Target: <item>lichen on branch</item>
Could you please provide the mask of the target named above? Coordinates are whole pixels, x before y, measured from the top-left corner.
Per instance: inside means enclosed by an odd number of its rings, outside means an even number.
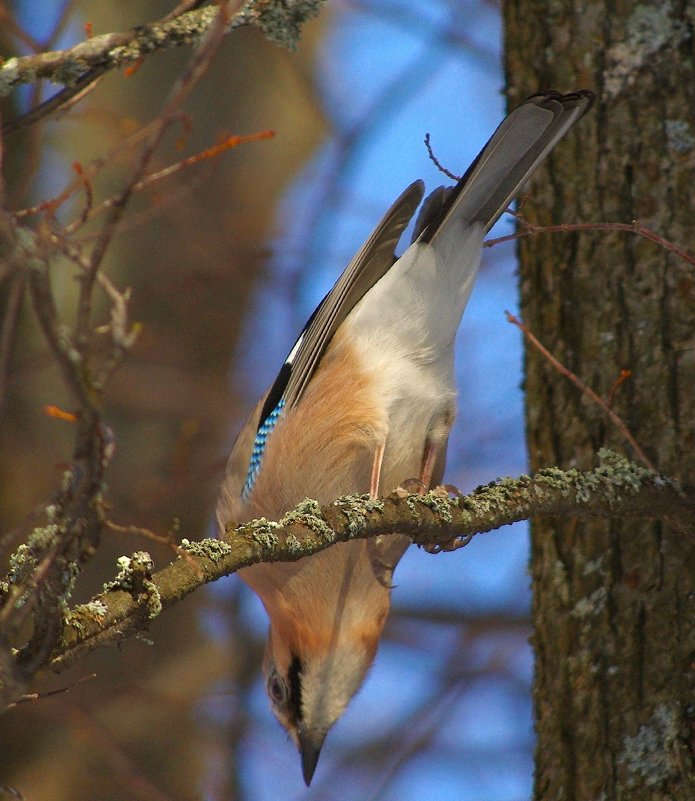
[[[187,12],[171,18],[135,27],[127,31],[97,35],[66,49],[7,59],[0,66],[0,97],[9,94],[16,86],[44,79],[66,86],[72,85],[85,73],[93,68],[114,69],[135,62],[151,53],[175,46],[190,46],[198,43],[214,23],[221,9],[215,4]],[[259,27],[268,39],[290,49],[296,49],[303,23],[317,15],[324,0],[249,0],[237,4],[226,28],[227,32],[239,27],[251,25]]]
[[[324,507],[307,499],[276,522],[262,519],[236,526],[230,522],[223,540],[202,540],[183,544],[189,559],[179,558],[149,578],[163,611],[200,586],[260,561],[293,561],[312,554],[337,542],[405,532],[416,544],[433,551],[451,550],[467,543],[474,534],[490,531],[514,522],[538,516],[583,516],[666,518],[686,531],[695,529],[695,491],[637,465],[608,450],[600,450],[600,465],[591,471],[548,469],[515,478],[505,478],[480,487],[464,497],[440,487],[422,496],[399,490],[376,502],[365,495],[345,496]],[[73,663],[87,651],[145,630],[151,615],[146,596],[134,594],[119,589],[99,595],[99,608],[89,615],[89,604],[67,613],[65,630],[71,635],[54,650],[51,666],[58,671]],[[79,616],[79,626],[70,625],[74,615]]]

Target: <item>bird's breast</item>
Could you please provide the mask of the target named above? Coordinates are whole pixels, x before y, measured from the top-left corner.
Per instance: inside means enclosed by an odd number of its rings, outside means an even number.
[[[387,494],[407,479],[418,478],[426,442],[431,439],[441,420],[446,419],[449,426],[455,414],[456,392],[453,373],[453,349],[435,350],[425,345],[413,347],[399,338],[397,330],[393,335],[376,332],[362,331],[354,337],[353,346],[358,359],[370,376],[369,380],[381,403],[387,428],[380,494]]]

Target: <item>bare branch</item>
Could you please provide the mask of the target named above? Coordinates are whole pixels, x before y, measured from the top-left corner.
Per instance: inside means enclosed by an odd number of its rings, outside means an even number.
[[[145,176],[149,164],[166,131],[178,112],[180,106],[206,72],[221,43],[225,31],[233,14],[232,3],[223,3],[215,12],[214,23],[210,26],[186,69],[176,83],[159,116],[153,132],[145,144],[134,172],[124,188],[114,200],[108,211],[107,218],[91,254],[89,267],[81,278],[80,295],[78,306],[78,317],[75,332],[75,340],[78,350],[83,351],[89,333],[93,286],[102,261],[124,211],[138,184]]]
[[[120,292],[100,270],[102,258],[136,184],[146,175],[147,167],[165,131],[178,114],[178,107],[207,69],[222,40],[232,9],[230,2],[215,9],[216,23],[209,29],[147,136],[131,178],[112,205],[89,258],[48,227],[52,220],[51,209],[47,221],[35,234],[15,226],[10,214],[3,214],[5,233],[0,242],[8,276],[28,274],[34,308],[46,340],[60,366],[65,381],[77,401],[76,438],[72,464],[47,511],[48,526],[36,528],[13,558],[7,581],[1,586],[0,627],[2,631],[4,694],[22,688],[48,660],[63,632],[65,606],[83,562],[89,559],[97,547],[103,522],[102,508],[98,501],[104,473],[113,453],[113,434],[99,416],[104,386],[132,344],[139,329],[128,324],[128,291]],[[81,280],[76,327],[72,339],[59,315],[51,285],[50,268],[51,253],[57,246],[79,267]],[[90,360],[94,338],[100,331],[92,329],[91,309],[95,284],[99,283],[112,301],[111,321],[106,330],[110,334],[112,349],[99,370]],[[28,614],[34,618],[30,640],[13,657],[10,645]],[[84,219],[91,208],[91,185],[80,167],[79,174],[88,196]],[[147,579],[143,578],[140,586],[147,586]]]
[[[425,133],[424,143],[430,159],[438,170],[455,182],[459,181],[461,176],[456,175],[443,166],[439,160],[435,155],[431,143],[431,138],[429,133]]]
[[[94,399],[84,381],[83,360],[81,354],[74,349],[68,340],[67,333],[61,326],[50,284],[49,267],[48,263],[41,255],[39,247],[35,240],[26,249],[26,262],[30,265],[29,282],[34,308],[46,341],[53,352],[63,375],[65,382],[80,405],[86,410],[94,410]],[[29,232],[25,230],[25,237],[30,237]]]
[[[0,326],[0,416],[1,418],[10,380],[10,366],[14,347],[18,321],[25,288],[25,275],[21,272],[7,278],[9,288]]]
[[[89,91],[96,86],[96,81],[108,71],[103,67],[94,67],[81,75],[69,86],[64,88],[46,100],[36,105],[28,112],[10,120],[2,126],[2,135],[6,137],[34,124],[60,109],[64,111],[71,107]]]
[[[648,458],[618,414],[612,409],[608,403],[548,351],[524,323],[508,311],[505,311],[507,320],[518,327],[529,341],[557,371],[566,377],[579,388],[581,392],[588,397],[606,413],[617,428],[625,440],[631,447],[641,462],[652,472],[656,472],[656,468]],[[628,376],[630,372],[623,371],[619,380],[621,384]],[[612,389],[613,394],[619,384]]]
[[[15,702],[8,705],[9,709],[21,703],[34,702],[46,698],[64,694],[68,692],[76,686],[86,681],[96,678],[97,673],[91,673],[80,678],[66,686],[53,690],[41,693],[37,692],[29,693],[25,694],[18,698]]]
[[[133,192],[138,192],[143,190],[159,181],[169,177],[186,168],[216,157],[226,150],[234,148],[242,144],[269,139],[275,135],[273,131],[267,130],[247,135],[229,135],[217,144],[172,164],[154,173],[148,173],[131,187]],[[117,197],[109,197],[95,207],[86,209],[86,213],[79,219],[66,226],[65,233],[70,234],[76,231],[87,221],[92,219],[115,204]],[[49,201],[31,208],[22,210],[16,214],[17,217],[26,216],[47,209],[50,204],[61,202],[73,192],[73,183],[55,200]],[[83,179],[83,184],[88,180],[85,175]]]
[[[669,240],[658,234],[637,221],[630,223],[606,222],[561,224],[553,225],[536,225],[531,223],[522,215],[507,208],[509,213],[516,217],[523,230],[507,235],[488,240],[484,243],[484,247],[491,247],[504,242],[520,239],[526,236],[544,233],[573,233],[597,231],[616,231],[636,234],[645,238],[674,254],[691,265],[695,266],[695,257]]]
[[[12,216],[3,211],[0,217],[0,274],[12,280],[17,276],[27,280],[40,326],[75,400],[76,435],[72,463],[64,476],[62,486],[46,509],[47,525],[35,528],[10,561],[10,573],[0,588],[0,679],[5,697],[17,696],[49,658],[62,636],[66,604],[83,563],[89,559],[96,549],[104,522],[102,506],[99,502],[104,473],[114,451],[112,431],[102,422],[100,409],[104,387],[134,341],[139,329],[128,321],[129,290],[121,291],[101,272],[101,262],[130,197],[148,176],[147,168],[167,128],[180,116],[179,107],[206,71],[220,45],[229,22],[243,0],[220,3],[213,9],[216,23],[210,26],[186,69],[173,88],[159,116],[146,129],[143,145],[130,179],[111,204],[90,254],[65,238],[54,221],[54,209],[73,191],[71,187],[46,208],[46,219],[35,232],[17,227]],[[55,250],[62,252],[76,265],[81,282],[76,327],[71,333],[60,316],[51,284],[51,264]],[[91,317],[94,290],[98,283],[111,300],[111,319],[109,325],[94,329]],[[92,189],[88,174],[79,165],[77,185],[85,187],[86,205],[77,224],[83,224],[92,209]],[[100,365],[95,363],[95,336],[109,333],[111,348]],[[34,620],[30,639],[16,652],[11,651],[22,625],[30,614]],[[188,162],[209,158],[242,140],[229,139]],[[9,350],[12,329],[8,326],[0,340],[1,350]],[[149,587],[146,566],[137,587]],[[187,557],[194,569],[197,564]]]

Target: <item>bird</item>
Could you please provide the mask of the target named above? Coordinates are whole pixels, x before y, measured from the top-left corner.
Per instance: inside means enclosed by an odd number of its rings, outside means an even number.
[[[563,94],[551,90],[532,95],[508,114],[457,184],[435,189],[424,202],[415,222],[411,245],[397,258],[394,250],[423,199],[424,183],[416,179],[394,202],[309,319],[267,393],[257,403],[233,446],[216,508],[220,537],[227,527],[263,517],[276,521],[307,497],[325,505],[346,494],[365,493],[377,499],[414,478],[424,490],[439,485],[443,476],[449,434],[456,414],[454,340],[480,265],[484,237],[534,170],[593,103],[594,95],[586,89]],[[377,539],[342,542],[292,563],[258,563],[238,571],[240,578],[261,598],[270,622],[263,666],[266,689],[273,712],[299,749],[303,779],[309,787],[327,734],[363,682],[372,663],[389,610],[393,570],[411,541],[406,535],[394,534]]]

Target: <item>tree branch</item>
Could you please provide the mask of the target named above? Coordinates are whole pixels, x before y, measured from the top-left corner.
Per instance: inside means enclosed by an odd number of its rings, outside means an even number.
[[[67,603],[82,565],[95,553],[104,519],[101,497],[103,475],[114,450],[111,430],[102,422],[100,409],[105,385],[136,337],[137,329],[128,325],[128,291],[120,292],[100,270],[103,256],[130,197],[147,177],[147,167],[167,128],[179,113],[179,106],[205,72],[238,11],[259,19],[281,5],[284,9],[283,26],[312,4],[299,0],[293,2],[222,0],[206,10],[211,19],[186,69],[175,84],[158,118],[149,126],[133,175],[107,209],[107,216],[89,256],[63,237],[48,208],[46,221],[35,232],[19,227],[4,209],[2,187],[0,182],[0,279],[14,280],[17,275],[28,283],[39,325],[78,407],[75,412],[76,434],[72,463],[64,475],[62,485],[46,509],[46,525],[36,528],[10,559],[8,575],[0,584],[0,694],[11,703],[63,646]],[[50,264],[54,249],[60,249],[78,268],[81,281],[73,336],[59,316],[51,283]],[[151,582],[149,555],[128,560],[128,574],[119,581],[135,598],[146,597],[146,617],[159,613],[158,587]],[[92,319],[93,294],[97,282],[104,288],[112,303],[110,324],[95,328]],[[12,338],[12,326],[4,326],[0,340],[0,369],[8,361],[4,355]],[[94,348],[95,336],[109,330],[112,346],[104,357],[102,347]],[[91,185],[79,169],[88,198],[80,223],[86,218],[91,207]],[[29,615],[33,623],[30,637],[20,634]],[[102,607],[97,603],[89,608],[97,618]],[[115,640],[111,628],[103,642]],[[66,623],[75,625],[74,614]],[[187,563],[197,568],[192,556]]]
[[[229,526],[224,540],[183,541],[183,546],[196,562],[180,558],[151,576],[146,553],[120,558],[122,571],[115,583],[88,604],[76,607],[66,615],[63,638],[54,652],[51,666],[59,672],[99,646],[115,642],[147,628],[149,620],[202,585],[261,561],[294,561],[342,541],[399,533],[408,534],[414,543],[433,551],[452,550],[469,541],[472,535],[536,516],[664,517],[691,531],[695,528],[695,491],[636,465],[607,450],[600,451],[601,464],[592,471],[545,469],[533,476],[504,479],[479,488],[467,496],[452,498],[444,487],[419,496],[399,490],[382,500],[371,500],[364,496],[347,496],[323,507],[307,499],[276,523],[261,519],[237,527]]]
[[[41,53],[7,60],[0,67],[0,96],[7,95],[18,85],[44,79],[70,87],[92,68],[107,71],[136,61],[151,53],[175,46],[187,46],[196,44],[212,25],[219,11],[218,4],[186,12],[174,17],[135,27],[127,31],[94,36],[68,49]],[[316,15],[325,0],[247,0],[229,22],[225,31],[248,25],[257,25],[270,40],[292,49],[296,48],[301,26],[306,20]]]

